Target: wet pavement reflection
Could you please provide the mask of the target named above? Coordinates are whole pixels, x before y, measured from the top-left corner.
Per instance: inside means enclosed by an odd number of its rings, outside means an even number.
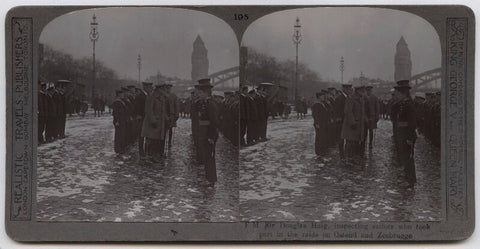
[[[179,119],[172,148],[167,153],[167,159],[160,163],[148,164],[138,162],[136,145],[131,146],[129,152],[123,155],[116,155],[113,151],[113,128],[111,115],[98,118],[87,116],[83,118],[73,117],[67,120],[67,138],[39,146],[38,150],[37,211],[37,220],[48,221],[96,221],[141,222],[170,221],[191,222],[214,221],[231,222],[238,221],[238,150],[221,136],[217,144],[217,167],[218,181],[214,187],[209,187],[206,180],[203,167],[196,163],[190,128],[190,119]]]
[[[366,151],[364,159],[348,166],[340,161],[337,149],[332,147],[326,150],[323,155],[316,156],[314,150],[314,131],[311,116],[304,120],[269,120],[268,133],[269,141],[240,149],[240,201],[241,219],[250,221],[261,220],[275,221],[286,220],[347,221],[435,221],[441,219],[441,188],[440,149],[432,145],[420,135],[415,146],[415,158],[418,183],[412,188],[408,188],[403,175],[403,169],[395,162],[390,120],[380,120],[376,131],[374,149]]]

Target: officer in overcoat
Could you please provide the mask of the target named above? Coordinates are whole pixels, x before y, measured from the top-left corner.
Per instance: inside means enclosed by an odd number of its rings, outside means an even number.
[[[215,154],[215,148],[218,135],[218,121],[217,119],[218,115],[217,108],[211,94],[211,90],[213,87],[210,83],[210,79],[206,78],[207,79],[200,79],[196,87],[204,93],[204,96],[196,100],[195,104],[199,114],[198,147],[204,164],[206,177],[209,183],[213,185],[217,180]]]
[[[417,138],[415,110],[414,103],[410,95],[410,89],[409,80],[402,80],[397,82],[397,86],[394,87],[398,93],[398,100],[392,107],[397,123],[397,137],[398,159],[400,164],[404,169],[406,181],[411,185],[416,184],[416,173],[414,159],[414,150],[415,142]]]
[[[345,113],[344,115],[345,104],[347,99],[352,93],[352,85],[350,84],[342,84],[342,89],[337,97],[335,111],[337,114],[339,119],[337,124],[339,128],[339,139],[338,143],[340,158],[343,159],[345,158],[345,139],[341,137],[343,123],[344,121]]]
[[[323,93],[318,91],[316,94],[316,99],[315,103],[311,106],[312,111],[313,121],[314,121],[313,125],[315,130],[315,151],[316,155],[320,155],[322,151],[326,148],[326,131],[327,119],[328,113],[327,115],[327,110],[324,104]]]
[[[48,116],[48,101],[46,92],[46,83],[44,82],[39,81],[38,102],[38,143],[40,144],[46,142],[44,134],[46,127]]]
[[[258,119],[259,113],[257,105],[256,105],[254,97],[255,97],[255,92],[253,89],[248,92],[247,97],[248,109],[247,132],[246,130],[247,143],[248,145],[252,145],[256,142],[258,131],[257,123],[259,119],[259,117]]]
[[[258,118],[256,126],[257,130],[256,139],[258,141],[265,141],[267,140],[266,135],[267,131],[268,113],[268,109],[267,96],[265,91],[263,91],[263,87],[259,86],[256,90],[255,101],[257,107],[258,113]]]
[[[241,92],[239,93],[240,101],[239,111],[240,113],[240,145],[243,146],[247,144],[245,140],[245,137],[247,132],[247,128],[249,117],[248,87],[246,86],[242,86],[241,88]]]
[[[167,94],[169,111],[168,130],[168,145],[169,149],[172,146],[173,130],[174,127],[177,127],[177,121],[179,117],[179,100],[177,96],[171,91],[172,85],[173,84],[166,84],[165,87],[166,94]]]
[[[144,122],[143,121],[141,136],[146,138],[146,156],[148,161],[158,162],[160,158],[164,156],[164,147],[160,146],[165,142],[161,140],[164,139],[166,131],[167,109],[166,110],[167,103],[167,99],[162,91],[162,85],[157,85],[154,90],[153,94],[148,95],[146,99],[145,109],[145,113]]]
[[[125,152],[126,146],[126,138],[127,128],[126,124],[127,118],[127,112],[125,103],[123,101],[123,94],[124,94],[122,90],[116,90],[116,98],[112,104],[113,114],[112,112],[113,118],[113,124],[115,129],[114,140],[114,151],[120,154]]]
[[[55,88],[51,85],[47,88],[47,107],[48,111],[47,116],[47,121],[45,131],[45,139],[48,143],[49,142],[53,141],[56,137],[56,130],[57,110],[57,106],[54,99]]]
[[[354,155],[355,156],[361,155],[361,144],[364,140],[365,111],[364,97],[365,93],[365,87],[361,85],[355,86],[355,91],[351,96],[346,99],[344,113],[344,121],[342,127],[342,132],[341,137],[346,140],[346,153],[347,159],[351,159]]]
[[[53,95],[53,99],[56,107],[55,124],[55,138],[61,138],[65,137],[65,133],[66,111],[66,107],[65,102],[64,93],[60,86],[56,86]]]
[[[366,128],[366,135],[368,132],[369,149],[372,149],[373,147],[374,130],[377,129],[377,124],[379,119],[380,113],[380,107],[378,98],[372,93],[373,86],[366,86],[366,110],[368,121]]]
[[[138,130],[137,128],[138,140],[138,147],[140,160],[144,160],[145,158],[145,140],[141,133],[145,115],[145,107],[147,95],[152,93],[153,89],[153,83],[151,82],[142,82],[142,86],[143,90],[141,89],[135,89],[137,90],[137,94],[135,100],[135,109],[136,119]]]

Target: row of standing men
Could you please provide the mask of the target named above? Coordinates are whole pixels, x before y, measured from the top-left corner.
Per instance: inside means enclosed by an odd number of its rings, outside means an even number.
[[[424,135],[431,143],[438,147],[440,146],[441,136],[441,92],[440,91],[436,92],[430,92],[425,94],[425,97],[421,96],[415,96],[414,101],[417,114],[417,119],[418,131]]]
[[[164,156],[166,135],[169,134],[168,146],[171,146],[172,142],[171,130],[176,126],[176,122],[178,118],[178,103],[176,95],[170,92],[171,85],[167,84],[163,84],[153,87],[153,83],[147,82],[142,82],[143,90],[132,85],[116,90],[116,99],[112,102],[113,116],[113,123],[115,127],[115,139],[114,148],[115,152],[120,154],[125,153],[129,146],[135,144],[138,140],[138,144],[139,157],[141,161],[155,162]],[[159,99],[158,103],[152,100]]]
[[[267,95],[265,90],[261,85],[249,91],[248,86],[241,86],[240,98],[240,146],[250,145],[267,140],[267,122],[269,114],[269,111]]]
[[[60,86],[49,85],[48,88],[46,83],[39,81],[38,100],[38,106],[37,110],[38,118],[38,144],[54,141],[56,139],[65,137],[65,129],[67,109],[64,89]]]
[[[371,86],[357,85],[353,87],[349,84],[343,84],[341,92],[334,89],[324,90],[316,94],[316,101],[312,107],[312,114],[314,119],[315,135],[315,149],[317,154],[321,154],[325,148],[333,144],[338,144],[340,157],[344,159],[348,166],[355,162],[361,160],[364,154],[367,141],[370,149],[373,147],[375,130],[381,113],[381,104],[377,97],[373,95]],[[409,91],[409,80],[405,81],[399,81],[395,87],[395,94],[390,104],[390,116],[393,126],[393,133],[397,154],[398,164],[402,166],[404,170],[406,180],[409,185],[413,185],[416,181],[414,158],[413,154],[415,141],[417,137],[416,132],[416,114],[414,104]]]
[[[317,93],[316,94],[316,100],[312,106],[312,114],[314,121],[314,127],[316,132],[315,145],[315,151],[318,156],[328,147],[338,144],[339,153],[341,158],[350,160],[362,155],[368,140],[369,148],[373,148],[374,138],[374,131],[377,127],[380,106],[378,99],[372,92],[372,87],[355,87],[355,95],[351,84],[342,84],[342,90],[338,90],[332,87]]]
[[[130,86],[116,91],[117,97],[112,105],[113,111],[113,121],[115,128],[115,151],[119,153],[125,152],[127,146],[138,140],[140,160],[150,163],[160,162],[165,156],[166,142],[169,148],[173,145],[173,132],[179,117],[178,98],[172,93],[170,84],[160,84],[153,87],[153,83],[143,82],[143,90]],[[200,79],[191,96],[191,108],[190,113],[192,134],[196,153],[197,162],[205,167],[205,177],[212,186],[217,180],[215,153],[215,148],[218,137],[219,124],[218,105],[216,101],[212,96],[212,86],[209,79]]]

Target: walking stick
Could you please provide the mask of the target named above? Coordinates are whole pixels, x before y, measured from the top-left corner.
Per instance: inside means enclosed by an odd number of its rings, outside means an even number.
[[[171,143],[173,147],[173,145],[175,135],[175,131],[176,127],[173,127],[172,130],[172,138]]]

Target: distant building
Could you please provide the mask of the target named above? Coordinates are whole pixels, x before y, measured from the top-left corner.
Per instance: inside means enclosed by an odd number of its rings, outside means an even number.
[[[410,80],[411,76],[412,66],[410,50],[409,51],[408,45],[402,36],[400,40],[398,42],[396,46],[395,61],[394,60],[395,67],[394,78],[395,82],[399,81],[400,80]]]
[[[198,35],[193,44],[193,50],[191,58],[192,66],[191,77],[194,82],[202,78],[208,77],[209,64],[208,57],[208,50],[207,50],[203,41],[200,36],[201,35]]]

